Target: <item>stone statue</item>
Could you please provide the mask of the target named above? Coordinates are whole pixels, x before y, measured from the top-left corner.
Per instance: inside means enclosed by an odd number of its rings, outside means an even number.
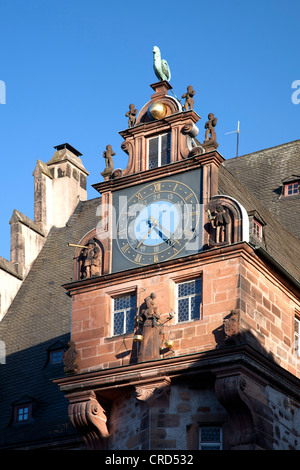
[[[171,77],[171,73],[170,69],[166,60],[162,59],[161,60],[161,55],[160,50],[157,46],[153,46],[153,61],[154,59],[153,65],[154,71],[157,77],[160,81],[170,81]]]
[[[134,126],[136,122],[136,115],[138,112],[138,110],[134,108],[134,104],[130,104],[129,107],[129,111],[124,115],[129,118],[128,122],[128,126],[129,128],[134,127]]]
[[[107,144],[106,149],[103,153],[103,157],[105,160],[106,167],[105,169],[101,174],[106,180],[109,179],[114,169],[113,158],[113,157],[115,154],[112,149],[112,146]]]
[[[82,262],[81,267],[81,279],[91,278],[92,277],[101,275],[102,255],[101,250],[97,243],[96,243],[94,239],[90,239],[87,244],[87,247],[82,250],[80,258]]]
[[[230,232],[229,228],[230,224],[230,217],[228,212],[224,206],[220,204],[217,204],[215,209],[216,215],[210,219],[211,225],[215,228],[216,232],[215,237],[215,244],[225,243],[223,244],[231,243],[230,238]]]
[[[217,118],[215,118],[213,113],[210,113],[208,116],[208,120],[205,125],[206,132],[205,133],[205,141],[211,140],[212,141],[216,142],[216,133],[214,128],[216,127],[217,122]]]
[[[142,341],[139,353],[139,362],[148,360],[157,359],[160,357],[160,349],[159,345],[160,341],[159,336],[158,321],[160,317],[158,308],[155,304],[156,294],[152,292],[149,296],[144,299],[144,304],[142,305],[141,316],[143,323],[143,341]]]
[[[195,94],[196,93],[191,85],[190,84],[187,88],[187,93],[183,94],[181,98],[185,98],[185,101],[184,108],[187,112],[188,109],[193,109],[194,104],[194,100],[193,97]]]
[[[113,170],[113,158],[112,158],[115,154],[112,149],[112,147],[111,145],[107,145],[106,147],[106,151],[103,152],[103,157],[105,158],[106,168],[111,170],[111,173]]]

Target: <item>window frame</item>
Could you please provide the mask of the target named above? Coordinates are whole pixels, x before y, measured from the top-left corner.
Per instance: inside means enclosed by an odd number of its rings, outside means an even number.
[[[300,312],[296,312],[294,318],[294,352],[300,359]],[[299,331],[296,331],[296,323],[297,325],[297,330]]]
[[[161,161],[161,154],[162,140],[163,136],[168,135],[170,136],[170,148],[169,161],[167,164],[171,163],[171,141],[172,135],[171,137],[171,132],[167,131],[169,132],[167,132],[150,137],[147,138],[147,154],[146,169],[149,170],[149,146],[150,140],[157,139],[158,139],[158,163],[157,167],[153,167],[152,169],[161,167],[162,166]]]
[[[29,402],[20,404],[14,406],[14,424],[25,424],[31,421],[32,419],[32,402]],[[24,413],[22,414],[19,413],[21,412],[19,411],[27,409],[27,414],[26,412],[27,418],[25,419],[23,418],[19,420],[20,416],[24,416]]]
[[[125,293],[117,294],[111,297],[111,337],[115,337],[124,335],[129,334],[134,332],[134,327],[131,331],[127,331],[126,324],[126,312],[132,310],[130,309],[134,309],[134,313],[133,320],[135,319],[137,310],[137,296],[135,291],[131,291]],[[134,296],[135,298],[135,307],[130,307],[126,309],[121,309],[115,310],[115,300],[120,298],[122,297],[126,297],[128,296]],[[122,312],[122,310],[124,314],[123,317],[123,332],[121,333],[115,333],[115,313],[117,313]]]
[[[211,424],[209,425],[199,425],[198,436],[198,446],[199,450],[223,450],[223,430],[222,426],[218,425]],[[218,441],[202,441],[201,438],[201,431],[202,429],[206,429],[208,428],[218,428],[220,431],[220,440]],[[220,445],[220,449],[209,449],[210,446],[217,446],[215,445]],[[205,446],[209,448],[204,449],[200,448]]]
[[[252,235],[256,238],[260,240],[262,240],[263,236],[263,225],[255,218],[253,218],[252,233]]]
[[[62,364],[63,362],[63,358],[65,350],[66,349],[62,347],[60,348],[56,348],[49,351],[49,363],[52,365]],[[61,359],[60,361],[54,360],[54,358],[58,352],[61,353]]]
[[[182,324],[197,321],[201,319],[203,302],[203,278],[201,275],[200,277],[192,278],[179,281],[176,284],[176,308],[175,323],[178,324]],[[201,292],[199,293],[186,296],[183,296],[179,297],[179,287],[180,285],[189,283],[195,281],[200,281],[201,283]],[[187,320],[179,320],[179,299],[189,298],[189,319]],[[191,319],[191,298],[194,297],[198,297],[196,296],[200,296],[200,300],[199,317],[195,319]]]
[[[295,180],[293,181],[292,181],[284,183],[284,195],[285,197],[289,197],[297,195],[300,193],[300,180]],[[291,187],[291,192],[289,192],[289,187]],[[294,187],[296,187],[296,191],[295,192]]]

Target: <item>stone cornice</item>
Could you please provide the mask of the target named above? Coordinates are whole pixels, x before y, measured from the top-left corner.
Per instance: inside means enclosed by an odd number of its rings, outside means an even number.
[[[65,284],[62,287],[66,289],[71,295],[84,291],[96,288],[102,288],[108,285],[116,284],[130,280],[134,281],[157,273],[164,274],[170,272],[176,272],[178,275],[181,270],[188,268],[191,268],[200,263],[211,262],[215,262],[219,259],[223,259],[227,257],[246,255],[253,256],[253,249],[245,242],[241,242],[239,243],[233,244],[207,250],[188,256],[150,265],[104,275],[84,280],[80,280]]]
[[[150,181],[155,180],[158,178],[163,178],[197,168],[201,167],[201,166],[213,163],[218,166],[225,160],[217,151],[213,150],[213,151],[186,158],[186,159],[171,163],[167,165],[140,172],[127,175],[116,179],[112,179],[91,185],[93,188],[97,190],[100,194],[106,192],[119,190],[138,184],[146,183]]]
[[[238,375],[243,374],[265,384],[271,384],[280,390],[284,390],[296,398],[300,400],[300,380],[263,354],[248,344],[237,345],[180,356],[124,366],[90,372],[59,378],[53,380],[67,396],[74,393],[92,390],[99,396],[109,399],[111,392],[123,393],[125,388],[148,385],[167,379],[173,381],[193,378],[197,374],[213,373],[217,377]]]

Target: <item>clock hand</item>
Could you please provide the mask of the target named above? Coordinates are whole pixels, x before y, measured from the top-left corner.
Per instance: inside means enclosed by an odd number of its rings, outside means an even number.
[[[151,224],[150,228],[146,234],[141,240],[136,247],[136,248],[140,248],[139,247],[148,237],[151,232],[155,227],[156,223],[155,224],[156,220],[155,222],[154,220],[152,224],[152,218],[150,217],[148,221],[149,225]]]
[[[159,228],[162,234],[166,237],[168,238],[166,239],[172,239],[173,234],[170,232],[164,227],[160,224],[158,223],[157,225]]]

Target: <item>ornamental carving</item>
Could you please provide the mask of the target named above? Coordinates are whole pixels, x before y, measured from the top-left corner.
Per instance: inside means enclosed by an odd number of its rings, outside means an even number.
[[[75,343],[71,340],[68,344],[68,348],[65,352],[63,357],[64,371],[67,375],[73,374],[77,372],[78,372],[78,366],[77,362],[78,352],[76,349],[76,347]]]
[[[102,275],[102,250],[99,242],[94,238],[88,239],[88,241],[79,256],[78,261],[80,264],[80,279],[85,279]]]
[[[136,398],[140,401],[146,402],[150,406],[168,406],[169,397],[170,391],[171,381],[167,376],[162,380],[154,383],[135,386],[136,394]]]
[[[89,450],[102,450],[107,449],[107,439],[109,435],[107,424],[107,417],[104,409],[97,400],[95,393],[91,391],[92,392],[85,392],[73,395],[68,397],[70,402],[69,409],[69,417],[72,424],[75,428],[82,436]]]
[[[208,246],[210,247],[226,245],[242,241],[245,237],[249,237],[249,233],[243,233],[243,215],[242,206],[235,200],[227,196],[214,196],[206,207],[207,223],[205,227],[209,235]]]

